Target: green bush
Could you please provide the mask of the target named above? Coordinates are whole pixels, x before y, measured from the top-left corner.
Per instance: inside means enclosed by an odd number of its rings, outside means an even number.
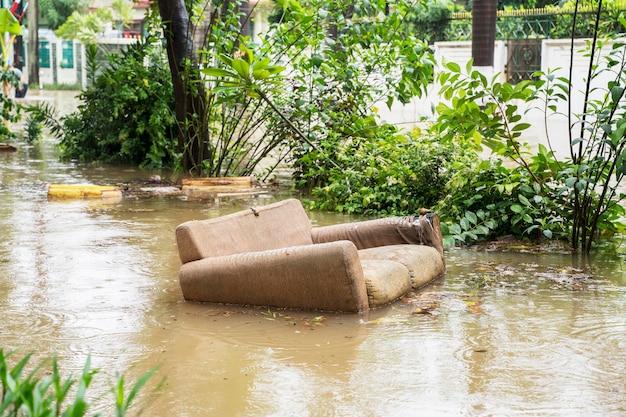
[[[283,76],[284,85],[280,94],[273,94],[271,98],[275,112],[269,123],[272,128],[283,133],[293,150],[296,183],[298,187],[309,192],[317,187],[345,187],[351,191],[371,187],[354,177],[355,185],[338,184],[328,185],[352,171],[351,164],[357,161],[350,153],[361,152],[360,157],[376,143],[383,147],[385,138],[392,140],[397,134],[393,127],[380,123],[375,109],[382,104],[391,107],[395,102],[406,103],[426,92],[426,87],[434,75],[434,56],[426,43],[406,33],[406,26],[411,23],[406,17],[414,4],[406,1],[395,2],[390,10],[385,2],[367,2],[348,4],[334,0],[308,0],[301,3],[294,1],[284,5],[284,20],[272,26],[267,38],[272,41],[261,46],[261,55],[270,57],[271,61],[287,63]],[[366,197],[365,204],[353,202],[344,205],[340,203],[343,190],[337,189],[332,191],[325,206],[356,212],[369,210]]]
[[[500,159],[494,158],[479,161],[458,169],[446,186],[447,196],[434,207],[434,211],[440,214],[443,234],[447,247],[458,243],[469,244],[501,236],[512,235],[517,237],[544,238],[567,238],[569,234],[569,224],[563,216],[562,204],[563,200],[560,196],[541,187],[525,169],[519,167],[507,168]],[[538,164],[542,158],[551,158],[542,146],[536,158]]]
[[[473,163],[478,159],[476,154],[461,147],[446,145],[424,135],[417,129],[411,136],[399,132],[392,126],[382,126],[377,135],[369,139],[343,143],[335,152],[341,168],[333,167],[329,171],[315,169],[314,167],[324,167],[323,160],[317,161],[313,159],[314,153],[307,154],[305,158],[301,158],[301,163],[307,163],[306,175],[317,176],[317,180],[328,185],[313,188],[312,193],[314,200],[310,206],[321,209],[368,215],[403,215],[416,214],[420,208],[432,208],[446,196],[446,185],[458,169]]]
[[[155,45],[151,37],[129,46],[120,55],[114,54],[108,57],[109,66],[99,75],[90,74],[94,84],[80,93],[81,103],[76,111],[60,118],[49,105],[28,108],[29,113],[43,115],[46,124],[59,139],[63,158],[89,162],[94,161],[138,164],[147,168],[157,168],[175,165],[177,161],[176,146],[177,131],[175,122],[171,78],[167,65],[163,60],[161,48]]]
[[[419,2],[413,5],[408,11],[406,18],[408,31],[421,40],[431,43],[435,41],[445,41],[451,33],[450,29],[451,15],[457,6],[451,0],[433,0],[428,2]]]
[[[626,211],[621,203],[625,196],[618,186],[626,174],[626,123],[625,88],[626,72],[624,43],[617,40],[608,43],[595,39],[589,45],[590,77],[587,83],[583,114],[564,114],[570,122],[568,129],[556,138],[548,137],[548,147],[556,140],[569,149],[569,157],[558,158],[542,144],[532,153],[527,144],[521,141],[521,133],[531,126],[525,122],[519,109],[519,103],[524,102],[544,113],[545,119],[558,111],[558,103],[572,100],[569,81],[550,72],[536,74],[536,79],[512,85],[491,80],[473,69],[470,61],[464,71],[455,63],[445,63],[446,70],[438,75],[443,101],[437,106],[438,118],[433,127],[433,134],[439,135],[444,143],[456,143],[462,146],[488,147],[494,158],[514,164],[514,168],[505,168],[501,162],[481,164],[474,173],[470,170],[449,184],[450,197],[441,204],[444,227],[457,242],[470,242],[504,233],[552,238],[568,238],[573,248],[589,253],[593,245],[603,234],[610,235],[624,230],[623,217]],[[608,80],[605,85],[592,84],[601,72]],[[603,47],[609,51],[601,58],[597,55]]]

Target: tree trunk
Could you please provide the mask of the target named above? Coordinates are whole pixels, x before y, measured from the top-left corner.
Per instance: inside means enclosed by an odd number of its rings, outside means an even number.
[[[27,12],[27,19],[29,32],[28,43],[28,76],[29,84],[39,85],[40,82],[39,77],[39,39],[38,35],[39,21],[38,22],[39,11],[38,0],[29,0]]]
[[[173,83],[176,117],[179,125],[178,144],[178,150],[183,153],[182,165],[189,173],[196,174],[200,173],[203,161],[210,157],[207,146],[208,142],[208,130],[206,126],[206,97],[197,71],[196,58],[193,42],[192,27],[184,0],[159,0],[158,3],[160,15],[163,23],[169,64]]]
[[[474,0],[472,7],[472,49],[473,65],[476,67],[490,67],[493,72],[494,60],[494,49],[496,29],[497,5],[497,0]]]

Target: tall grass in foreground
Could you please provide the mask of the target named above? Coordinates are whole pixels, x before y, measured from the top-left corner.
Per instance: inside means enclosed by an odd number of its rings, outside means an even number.
[[[90,411],[91,405],[85,394],[98,370],[92,369],[90,357],[87,358],[80,377],[76,378],[72,377],[63,378],[60,373],[56,356],[50,361],[45,361],[28,371],[27,370],[32,354],[29,354],[12,365],[8,362],[14,353],[5,354],[0,348],[0,417],[66,417],[99,416],[104,413]],[[113,397],[111,412],[107,411],[105,415],[113,415],[117,417],[124,417],[136,398],[138,393],[157,370],[153,369],[143,374],[128,390],[123,376],[118,376],[111,390]],[[47,369],[46,365],[51,365],[51,369]]]

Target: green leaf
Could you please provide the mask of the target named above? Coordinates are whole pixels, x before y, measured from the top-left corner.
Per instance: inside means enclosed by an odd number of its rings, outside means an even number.
[[[490,229],[484,225],[478,225],[477,227],[476,225],[475,232],[478,234],[484,235],[486,236],[490,234]]]
[[[323,62],[324,60],[322,55],[318,54],[313,54],[311,57],[311,62],[315,67],[319,67]]]
[[[624,94],[624,87],[617,85],[616,85],[611,88],[611,92],[612,102],[617,103]]]
[[[475,213],[468,211],[465,214],[465,218],[472,224],[476,224],[478,220],[478,219]]]
[[[253,67],[253,71],[255,70],[268,69],[270,66],[270,60],[269,58],[265,58],[254,63]]]
[[[520,194],[518,197],[518,200],[523,204],[528,207],[532,207],[532,205],[530,202],[524,195]]]
[[[532,126],[528,123],[519,123],[512,128],[512,131],[522,131],[527,129],[531,127]]]
[[[445,67],[449,69],[449,70],[457,73],[461,71],[460,65],[454,62],[447,62],[445,65]]]
[[[235,71],[243,78],[245,79],[249,79],[250,75],[250,65],[245,61],[239,58],[237,58],[232,61],[232,66]]]
[[[271,75],[270,71],[269,71],[265,69],[256,69],[258,70],[253,70],[253,72],[252,74],[254,79],[259,80],[263,80],[269,78]]]
[[[218,68],[206,68],[202,70],[202,74],[212,77],[223,77],[236,78],[236,73],[224,69]]]
[[[459,224],[455,223],[450,226],[450,232],[455,235],[458,235],[462,233],[462,230]]]
[[[524,210],[522,206],[518,204],[514,204],[510,206],[511,211],[512,211],[515,213],[520,214],[524,212]]]

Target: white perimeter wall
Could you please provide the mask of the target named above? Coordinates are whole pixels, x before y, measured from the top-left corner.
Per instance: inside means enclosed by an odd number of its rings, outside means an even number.
[[[542,40],[541,68],[542,72],[553,71],[557,77],[570,78],[570,59],[572,48],[575,53],[571,72],[572,88],[572,114],[581,112],[584,99],[583,90],[588,77],[589,59],[583,55],[587,40],[581,39],[575,41],[573,48],[570,40]],[[567,117],[559,114],[568,112],[567,103],[561,102],[557,108],[557,114],[550,114],[546,121],[543,111],[531,110],[523,116],[532,127],[523,133],[522,140],[533,146],[540,142],[551,146],[559,156],[566,156],[569,151],[568,136],[569,129]],[[438,92],[440,87],[431,84],[426,97],[414,99],[412,103],[404,106],[397,103],[390,109],[383,103],[378,104],[379,114],[383,120],[407,129],[418,126],[426,120],[432,119],[434,115],[434,107],[441,101]],[[436,58],[438,63],[445,61],[458,63],[464,69],[471,56],[471,41],[464,42],[439,42],[434,45]],[[506,41],[496,41],[495,48],[493,73],[487,76],[499,74],[499,82],[506,81],[504,74],[507,57]],[[593,85],[604,89],[611,77],[609,72],[604,72],[594,79]],[[610,51],[611,43],[603,47],[604,55]],[[526,110],[525,103],[518,103],[521,113]],[[578,134],[574,128],[573,135]]]

